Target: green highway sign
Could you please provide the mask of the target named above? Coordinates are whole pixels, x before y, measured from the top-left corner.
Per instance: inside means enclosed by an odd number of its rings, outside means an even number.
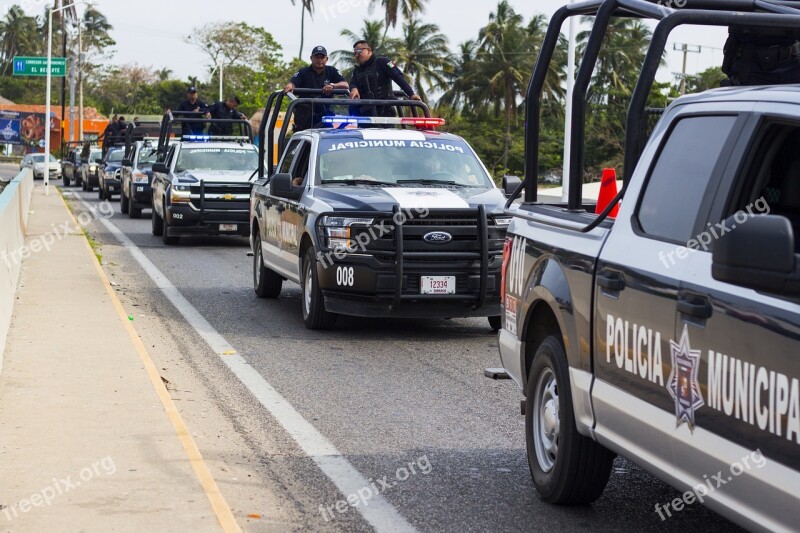
[[[15,56],[13,60],[13,76],[47,76],[47,57],[29,57]],[[66,74],[66,58],[61,58],[53,57],[51,60],[51,77],[64,77]]]

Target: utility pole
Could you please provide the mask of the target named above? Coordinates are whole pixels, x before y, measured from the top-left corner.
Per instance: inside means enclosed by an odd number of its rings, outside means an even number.
[[[697,45],[692,45],[684,43],[674,43],[673,49],[676,51],[682,51],[683,53],[682,71],[680,75],[680,95],[685,95],[686,91],[686,80],[687,60],[689,52],[696,53],[701,53],[701,46]]]

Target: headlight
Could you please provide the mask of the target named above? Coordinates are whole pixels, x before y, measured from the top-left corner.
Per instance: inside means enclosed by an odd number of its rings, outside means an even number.
[[[132,182],[135,183],[148,183],[148,176],[144,173],[138,170],[132,172]]]
[[[173,184],[171,188],[171,203],[188,203],[191,201],[190,194],[190,185],[183,185]]]
[[[374,218],[360,218],[329,216],[323,216],[320,221],[322,236],[326,243],[328,248],[338,252],[353,252],[356,248],[355,243],[351,238],[351,226],[358,226],[369,227],[374,223]]]
[[[97,168],[97,166],[93,164],[89,166],[90,173],[91,172],[95,172]]]

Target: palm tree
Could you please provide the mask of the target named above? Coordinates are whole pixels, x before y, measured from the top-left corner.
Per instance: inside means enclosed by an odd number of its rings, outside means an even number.
[[[425,4],[428,0],[370,0],[370,9],[373,9],[376,4],[380,3],[381,7],[385,10],[385,22],[384,37],[390,26],[395,29],[398,19],[400,13],[405,19],[409,20],[417,14],[424,12]]]
[[[443,73],[443,82],[436,87],[443,92],[437,103],[437,107],[448,107],[456,111],[462,110],[464,106],[470,104],[473,96],[475,84],[473,72],[475,67],[476,55],[478,46],[476,41],[470,40],[459,45],[459,51],[446,59],[446,63]]]
[[[13,67],[13,58],[17,55],[40,55],[42,51],[42,40],[39,36],[36,19],[25,15],[21,8],[15,5],[6,14],[6,18],[0,21],[0,67],[0,74],[5,75],[10,75]]]
[[[303,55],[304,43],[304,33],[305,15],[307,11],[313,19],[313,8],[314,10],[313,1],[315,0],[301,0],[301,35],[300,48],[298,54],[298,59],[302,59]],[[292,5],[296,5],[296,0],[292,0]]]
[[[354,43],[360,40],[365,40],[372,46],[373,50],[376,55],[387,56],[391,57],[395,55],[400,47],[399,40],[391,38],[385,38],[385,26],[383,21],[376,20],[372,21],[364,18],[363,23],[364,25],[360,31],[354,31],[347,29],[343,29],[339,34]],[[348,79],[353,69],[353,54],[352,49],[348,50],[337,50],[330,55],[334,62],[338,65],[344,77]]]
[[[449,55],[448,38],[440,32],[437,25],[423,22],[413,16],[408,22],[403,25],[403,34],[397,56],[399,64],[409,78],[416,80],[418,93],[422,100],[427,102],[427,97],[423,84],[423,80],[428,87],[441,86],[445,81],[443,73]]]
[[[498,5],[496,12],[490,13],[489,24],[480,30],[480,47],[473,75],[478,83],[475,96],[487,103],[493,103],[496,110],[503,109],[505,118],[504,150],[500,162],[505,167],[507,163],[512,141],[511,134],[511,126],[517,115],[518,99],[524,92],[532,71],[534,60],[534,40],[523,24],[523,17],[515,12],[506,0],[502,0]]]

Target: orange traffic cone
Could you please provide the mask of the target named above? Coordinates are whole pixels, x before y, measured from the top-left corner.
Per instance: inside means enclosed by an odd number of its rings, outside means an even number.
[[[611,168],[605,168],[602,172],[601,186],[595,212],[596,214],[600,214],[609,204],[617,194],[616,173],[615,169]],[[610,211],[609,216],[613,218],[617,216],[619,209],[619,203]]]

